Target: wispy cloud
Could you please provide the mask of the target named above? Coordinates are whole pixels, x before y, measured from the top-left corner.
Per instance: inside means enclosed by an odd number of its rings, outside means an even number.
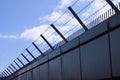
[[[57,19],[62,15],[62,12],[55,11],[53,12],[49,15],[43,17],[42,19],[46,20],[50,22],[53,22]]]
[[[68,7],[69,6],[75,1],[77,0],[61,0],[59,4],[58,4],[56,8],[59,9],[63,9],[64,7]]]
[[[18,39],[18,35],[4,35],[0,34],[0,39]]]
[[[20,38],[25,39],[31,40],[35,40],[39,37],[37,36],[41,36],[39,35],[41,34],[50,26],[48,25],[45,24],[45,25],[36,26],[30,29],[27,29],[20,34]]]

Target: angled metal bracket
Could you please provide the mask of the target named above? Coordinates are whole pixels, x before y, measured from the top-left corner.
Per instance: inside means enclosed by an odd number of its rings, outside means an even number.
[[[67,40],[60,32],[52,23],[51,26],[61,37],[65,42],[69,42]]]
[[[4,73],[7,75],[5,76],[9,76],[9,75],[5,70]]]
[[[18,58],[17,59],[24,67],[24,63]]]
[[[6,78],[8,75],[5,73],[7,72],[3,72]]]
[[[8,67],[7,69],[10,73],[11,75],[12,73]]]
[[[3,77],[6,77],[6,75],[3,71],[2,73]]]
[[[32,43],[37,50],[42,54],[40,55],[45,55],[43,53],[37,46],[33,41]]]
[[[14,62],[19,68],[20,69],[21,68],[19,64],[18,66],[18,64],[15,60]]]
[[[30,54],[33,59],[36,59],[28,49],[25,50]]]
[[[106,1],[112,8],[113,9],[114,9],[117,14],[119,12],[120,13],[119,9],[115,6],[111,0],[106,0]]]
[[[5,71],[8,75],[9,77],[10,74],[6,69]]]
[[[9,69],[8,67],[7,69],[10,74],[12,74],[12,73]]]
[[[30,62],[27,58],[22,52],[21,55],[25,58],[28,63],[30,63]]]
[[[11,65],[17,72],[17,68],[12,64]]]
[[[49,46],[53,51],[54,49],[51,44],[47,41],[43,35],[42,34],[40,35],[43,39]]]
[[[5,70],[4,73],[7,75],[5,76],[9,76],[9,75]]]
[[[85,30],[86,31],[88,31],[88,29],[82,21],[75,12],[72,8],[72,7],[69,6],[68,9],[70,10],[73,15],[82,26]]]
[[[10,66],[8,66],[13,72],[14,74],[15,70]]]

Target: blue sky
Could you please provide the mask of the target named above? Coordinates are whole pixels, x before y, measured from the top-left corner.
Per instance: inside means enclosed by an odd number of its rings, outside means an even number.
[[[36,40],[39,36],[42,33],[48,28],[50,24],[54,22],[58,17],[60,17],[67,8],[69,5],[73,5],[71,4],[77,0],[0,0],[0,45],[0,71],[2,71],[25,50],[31,43],[32,42]],[[83,20],[90,15],[91,11],[93,12],[98,9],[105,4],[103,1],[104,0],[95,0],[95,2],[85,11],[79,15]],[[73,6],[73,9],[77,12],[84,7],[84,5],[93,0],[87,0],[89,1],[83,0],[79,0],[78,4],[75,5],[77,6]],[[72,26],[75,25],[79,24],[74,18],[69,24],[60,29],[61,32],[70,31],[68,30],[72,29]],[[65,14],[62,19],[58,21],[58,22],[54,24],[60,27],[61,27],[61,25],[66,19],[70,19],[72,15],[69,13],[70,14]],[[103,13],[111,7],[107,6],[105,6],[107,7],[100,12],[99,11],[99,15]],[[50,36],[50,34],[54,32],[55,31],[50,30],[44,35],[49,38],[48,33]],[[54,34],[52,39],[49,39],[49,41],[55,41],[53,40],[56,36],[59,40],[59,37],[55,35]],[[75,8],[78,7],[79,5],[79,8]],[[78,28],[76,29],[79,29],[79,25]],[[86,21],[83,22],[86,23]],[[66,36],[68,36],[67,34]],[[38,42],[39,44],[39,41]]]
[[[19,35],[27,29],[29,29],[33,27],[41,24],[41,22],[40,18],[47,15],[51,13],[59,2],[59,0],[52,0],[54,1],[48,0],[0,0],[0,45],[0,71],[1,71],[11,63],[24,49],[25,48],[32,42],[32,40],[28,40],[23,38],[19,38]]]

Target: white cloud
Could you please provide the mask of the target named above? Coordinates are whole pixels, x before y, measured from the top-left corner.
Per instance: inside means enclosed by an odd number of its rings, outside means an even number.
[[[4,35],[0,34],[0,38],[3,39],[18,39],[18,36],[16,35]]]
[[[41,26],[36,26],[30,29],[27,29],[20,34],[20,38],[31,40],[35,40],[39,37],[37,36],[41,36],[39,35],[41,34],[50,26],[48,25],[39,25]]]
[[[53,12],[49,15],[46,16],[42,19],[49,21],[49,22],[53,22],[61,16],[63,14],[61,12],[57,12],[55,11]]]
[[[62,8],[70,6],[75,0],[61,0],[59,4],[60,5],[57,5],[58,10],[59,9],[63,9]]]
[[[57,12],[57,11],[52,12],[51,14],[46,16],[43,19],[49,21],[51,23],[55,22],[55,24],[62,24],[65,23],[65,21],[70,20],[72,18],[72,16],[70,16],[70,13],[66,13],[64,14],[61,12],[60,11]],[[55,22],[57,20],[57,22]],[[61,15],[62,15],[62,16]],[[59,18],[59,19],[58,19]],[[57,19],[58,19],[58,20]]]

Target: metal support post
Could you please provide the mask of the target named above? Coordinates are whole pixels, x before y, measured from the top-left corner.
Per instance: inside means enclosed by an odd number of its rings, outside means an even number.
[[[7,69],[9,72],[9,73],[13,74],[12,73],[9,69],[8,67]]]
[[[28,63],[30,63],[30,62],[23,53],[21,55],[25,58]]]
[[[1,72],[1,76],[4,78],[3,72],[2,74]]]
[[[14,74],[15,70],[13,70],[13,67],[12,69],[10,65],[9,67],[13,72]]]
[[[120,13],[119,9],[115,6],[111,0],[106,0],[106,1],[112,8],[113,9],[114,9],[117,14],[119,12]]]
[[[40,55],[45,55],[43,53],[37,46],[33,41],[32,43],[37,50],[42,54]]]
[[[33,59],[36,59],[28,49],[25,50],[30,54]]]
[[[40,35],[43,39],[49,46],[53,51],[54,49],[51,44],[47,41],[43,35],[42,34]]]
[[[5,70],[4,73],[7,75],[5,76],[9,76],[9,75]]]
[[[7,75],[4,71],[3,73],[5,76],[6,78],[7,76]]]
[[[9,74],[5,71],[4,71],[7,76],[9,76]]]
[[[2,73],[3,77],[6,77],[3,71]]]
[[[17,68],[12,64],[11,65],[17,72]]]
[[[7,68],[6,71],[9,75],[11,74],[8,70]]]
[[[14,62],[19,68],[21,68],[15,60]]]
[[[67,40],[60,32],[52,23],[51,26],[62,38],[65,42],[69,42]]]
[[[6,69],[5,71],[9,76],[10,74]]]
[[[17,59],[24,67],[24,63],[18,58]]]
[[[68,7],[68,8],[71,12],[73,15],[82,26],[85,30],[86,31],[88,31],[88,29],[82,21],[75,12],[72,8],[73,7]]]

